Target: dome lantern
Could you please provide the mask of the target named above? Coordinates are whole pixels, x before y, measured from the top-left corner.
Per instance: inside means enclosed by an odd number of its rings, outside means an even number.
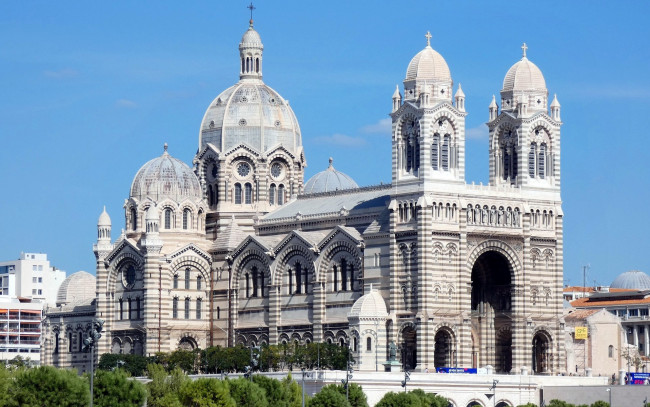
[[[522,100],[526,105],[527,110],[531,113],[538,111],[546,111],[547,107],[548,92],[543,74],[537,66],[527,58],[527,52],[528,46],[524,43],[522,46],[522,58],[509,69],[504,78],[501,93],[502,102],[501,105],[502,110],[515,111],[520,110],[518,101]]]

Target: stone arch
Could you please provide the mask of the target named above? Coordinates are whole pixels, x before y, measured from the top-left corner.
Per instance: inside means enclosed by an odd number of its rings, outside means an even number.
[[[123,251],[114,259],[111,261],[107,278],[107,290],[114,292],[116,289],[116,284],[118,281],[118,276],[124,267],[125,267],[130,263],[135,265],[136,272],[141,274],[144,269],[144,258],[138,253],[134,252],[132,248],[127,245]]]
[[[122,352],[122,341],[117,337],[116,337],[112,339],[111,344],[111,353],[114,354],[121,354]]]
[[[495,136],[492,141],[491,149],[497,149],[504,146],[503,144],[509,144],[510,146],[514,146],[518,145],[518,130],[517,126],[510,122],[506,122],[500,123],[494,131]],[[508,138],[509,141],[507,142],[503,139],[506,132],[511,132],[511,137]]]
[[[268,255],[255,247],[251,247],[239,255],[234,263],[232,268],[234,272],[233,275],[233,288],[238,289],[240,280],[243,272],[249,265],[259,265],[259,269],[268,280],[271,283],[273,280],[272,274],[269,266]]]
[[[446,134],[450,134],[452,143],[458,144],[458,129],[459,127],[456,118],[450,112],[443,110],[438,110],[433,116],[429,126],[430,134],[432,135],[436,133],[440,134],[441,137]],[[438,122],[442,120],[447,122],[451,125],[451,129],[443,131],[437,130]]]
[[[404,124],[407,120],[411,120],[415,121],[418,125],[419,127],[420,123],[419,119],[415,113],[411,112],[406,112],[401,116],[400,116],[396,124],[396,128],[394,141],[399,139],[403,136],[402,131],[403,126]]]
[[[318,269],[318,274],[315,276],[318,282],[326,282],[328,273],[331,269],[332,263],[344,255],[340,253],[346,253],[351,257],[355,271],[360,272],[362,268],[360,251],[356,244],[348,240],[337,240],[330,243],[321,250],[320,261]]]
[[[314,260],[311,251],[305,246],[298,244],[294,244],[284,248],[279,256],[277,256],[276,263],[275,274],[273,278],[273,283],[275,284],[282,285],[282,280],[285,274],[290,261],[296,257],[301,257],[304,261],[303,267],[307,267],[308,275],[314,276],[315,274]]]
[[[246,337],[242,334],[238,334],[236,338],[236,345],[241,345],[246,346]]]
[[[481,400],[476,398],[471,398],[473,399],[468,400],[467,407],[485,407],[485,406]]]
[[[458,348],[457,337],[457,330],[453,327],[446,323],[440,323],[434,329],[434,364],[435,368],[456,366],[458,357],[457,352]]]
[[[541,374],[552,372],[552,364],[554,344],[553,336],[550,330],[544,326],[539,326],[534,329],[532,336],[531,369],[534,373]]]
[[[510,265],[511,269],[511,278],[513,282],[516,281],[516,277],[521,274],[522,266],[519,258],[514,249],[508,244],[502,241],[490,239],[491,240],[486,240],[478,244],[471,252],[468,257],[467,263],[467,267],[471,270],[479,257],[483,254],[489,251],[494,251],[504,256]]]
[[[188,267],[196,269],[201,275],[204,281],[209,281],[210,275],[210,271],[211,267],[209,263],[200,257],[189,254],[184,256],[180,256],[174,259],[170,265],[168,273],[170,278],[173,278],[174,275],[179,273],[179,270],[183,270]]]
[[[254,175],[257,171],[257,167],[254,163],[257,161],[257,157],[246,149],[242,148],[236,147],[236,150],[230,152],[227,154],[231,156],[226,161],[227,168],[232,169],[235,162],[240,161],[246,161],[251,167],[251,171]]]

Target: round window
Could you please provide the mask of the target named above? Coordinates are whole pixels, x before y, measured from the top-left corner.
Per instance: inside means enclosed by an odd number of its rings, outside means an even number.
[[[250,167],[248,163],[242,162],[237,165],[237,174],[242,177],[247,177],[250,172]]]
[[[135,266],[132,264],[128,266],[123,270],[123,283],[126,288],[131,288],[135,284],[136,278],[136,273]]]
[[[279,178],[282,174],[283,170],[283,166],[279,163],[275,162],[277,163],[273,163],[271,167],[271,173],[272,177],[277,178]]]

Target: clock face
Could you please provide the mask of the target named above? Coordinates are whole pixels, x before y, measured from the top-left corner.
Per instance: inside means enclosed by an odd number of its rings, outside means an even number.
[[[247,163],[243,162],[242,162],[237,165],[237,174],[241,177],[247,177],[250,172],[250,167]]]
[[[271,167],[271,173],[272,177],[277,178],[278,178],[282,175],[283,171],[283,166],[279,163],[275,162],[277,163],[273,163]]]

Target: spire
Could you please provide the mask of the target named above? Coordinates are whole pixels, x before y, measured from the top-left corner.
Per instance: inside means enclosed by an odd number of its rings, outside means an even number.
[[[329,157],[329,163],[328,170],[333,171],[334,171],[333,162],[333,158],[331,157]]]
[[[498,115],[498,107],[496,103],[495,96],[496,95],[492,95],[492,100],[490,104],[489,105],[489,120],[492,121],[496,119]]]
[[[496,100],[495,99],[495,95],[492,95],[492,100],[489,106],[489,108],[497,108]]]
[[[251,18],[249,22],[248,30],[245,32],[239,45],[240,57],[240,79],[262,79],[262,61],[263,45],[260,36],[253,26],[253,22],[252,13],[255,8],[252,3],[248,7],[251,12]]]
[[[462,112],[466,111],[465,110],[465,95],[463,91],[460,82],[458,88],[458,89],[455,95],[456,107],[456,108]]]
[[[521,48],[523,52],[523,54],[522,58],[527,58],[526,52],[528,48],[528,47],[525,42],[524,42]]]
[[[395,99],[396,98],[400,98],[401,100],[401,95],[399,89],[399,85],[396,84],[395,92],[394,93],[392,97]]]
[[[425,36],[427,39],[427,47],[428,47],[432,46],[430,44],[430,39],[431,41],[432,36],[428,30],[427,33]]]
[[[455,95],[455,97],[465,97],[465,95],[463,91],[462,90],[461,84],[459,83],[458,89]]]
[[[558,100],[557,99],[557,94],[554,94],[554,98],[550,106],[552,108],[557,107],[559,108],[561,106]]]

